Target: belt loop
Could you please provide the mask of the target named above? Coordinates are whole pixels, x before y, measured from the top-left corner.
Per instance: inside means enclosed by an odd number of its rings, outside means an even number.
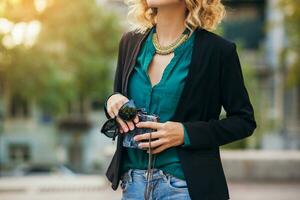
[[[163,170],[159,170],[159,172],[165,181],[168,181],[168,174],[166,174]]]

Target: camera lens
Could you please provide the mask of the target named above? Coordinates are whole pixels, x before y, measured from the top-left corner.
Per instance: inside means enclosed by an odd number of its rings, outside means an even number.
[[[130,100],[123,105],[122,106],[119,110],[118,116],[122,119],[127,121],[132,120],[134,119],[137,113],[137,109],[134,103],[134,100],[132,99]]]

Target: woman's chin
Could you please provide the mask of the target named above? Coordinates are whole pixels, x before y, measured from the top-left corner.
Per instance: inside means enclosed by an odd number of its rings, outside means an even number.
[[[168,6],[176,4],[177,4],[181,1],[175,0],[146,0],[148,7],[152,8],[156,8]]]

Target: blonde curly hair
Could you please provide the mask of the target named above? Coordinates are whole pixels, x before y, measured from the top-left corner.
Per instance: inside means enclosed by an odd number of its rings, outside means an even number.
[[[210,31],[215,30],[217,26],[225,16],[225,8],[223,4],[218,0],[185,0],[187,10],[186,14],[185,25],[188,29],[193,30],[198,27],[200,27]],[[124,0],[125,4],[127,4],[129,9],[127,17],[132,29],[139,33],[145,33],[146,30],[156,24],[156,20],[157,8],[152,8],[148,7],[146,0]]]

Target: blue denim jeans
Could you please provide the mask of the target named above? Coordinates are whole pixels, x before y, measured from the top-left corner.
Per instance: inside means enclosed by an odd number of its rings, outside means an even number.
[[[187,186],[186,181],[175,177],[171,175],[166,173],[159,169],[154,169],[153,174],[152,183],[154,187],[150,195],[150,200],[191,200],[188,190]],[[134,169],[130,169],[121,176],[121,183],[120,185],[122,189],[122,200],[144,200],[144,193],[147,181],[146,176],[147,178],[147,170]]]

